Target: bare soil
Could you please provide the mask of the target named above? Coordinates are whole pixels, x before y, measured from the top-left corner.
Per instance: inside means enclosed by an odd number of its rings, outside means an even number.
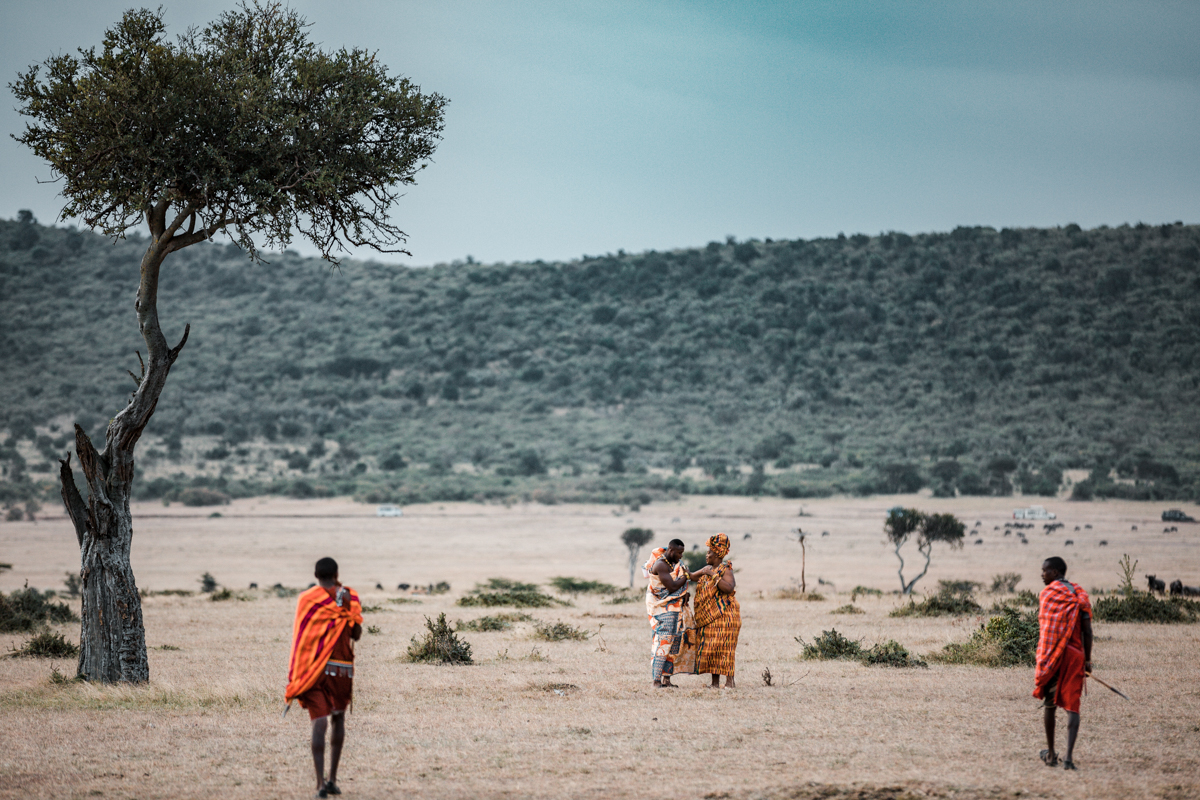
[[[1036,521],[1025,545],[1002,528],[1021,499],[897,497],[792,501],[694,497],[629,512],[606,506],[490,506],[451,504],[407,508],[402,518],[376,518],[374,509],[342,500],[245,500],[212,510],[146,504],[135,509],[134,569],[143,590],[194,589],[207,570],[240,599],[153,595],[144,599],[152,680],[142,688],[53,683],[53,670],[72,676],[75,664],[5,658],[0,667],[0,797],[311,797],[307,715],[299,708],[279,719],[294,599],[274,597],[266,586],[307,587],[315,559],[337,557],[344,581],[362,593],[370,627],[357,649],[358,674],[340,782],[347,797],[539,797],[886,798],[947,797],[1200,798],[1200,625],[1097,624],[1096,672],[1134,698],[1127,702],[1093,684],[1084,702],[1078,774],[1045,768],[1036,758],[1044,740],[1030,670],[939,665],[909,670],[798,660],[797,634],[807,639],[833,627],[866,644],[893,638],[920,654],[966,639],[982,618],[894,618],[897,559],[882,538],[882,515],[895,503],[958,514],[973,532],[962,550],[938,549],[919,590],[934,590],[938,578],[990,582],[995,573],[1019,572],[1023,588],[1037,590],[1040,560],[1062,554],[1072,579],[1091,590],[1116,587],[1121,553],[1139,559],[1137,574],[1200,585],[1200,524],[1163,534],[1160,504],[1046,502],[1067,526],[1047,536]],[[641,601],[611,606],[598,596],[573,597],[574,607],[530,610],[537,620],[566,622],[594,632],[588,642],[535,642],[528,622],[502,632],[466,633],[478,664],[464,668],[406,664],[400,657],[428,616],[470,619],[495,611],[453,605],[474,583],[494,576],[541,583],[558,574],[627,585],[627,556],[618,534],[631,525],[654,528],[658,545],[675,536],[691,545],[720,530],[731,535],[743,617],[736,690],[705,689],[709,677],[681,676],[679,690],[654,690],[649,683],[649,628]],[[57,587],[79,559],[70,525],[60,516],[0,525],[0,560],[14,566],[0,577],[0,589]],[[825,599],[795,602],[774,595],[800,578],[801,551],[791,531],[799,525],[806,533],[806,584]],[[883,597],[858,597],[862,615],[832,615],[857,584],[883,589]],[[395,586],[450,582],[446,595],[416,596]],[[3,635],[0,650],[16,647],[24,636]],[[921,567],[913,550],[905,574]],[[774,686],[759,678],[769,667]]]

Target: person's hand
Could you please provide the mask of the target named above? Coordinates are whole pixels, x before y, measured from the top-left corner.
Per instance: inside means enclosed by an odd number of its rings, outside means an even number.
[[[693,578],[703,576],[708,576],[713,574],[713,567],[710,565],[706,565],[698,570],[690,573]]]
[[[1085,673],[1091,673],[1092,669],[1092,661],[1085,661]]]

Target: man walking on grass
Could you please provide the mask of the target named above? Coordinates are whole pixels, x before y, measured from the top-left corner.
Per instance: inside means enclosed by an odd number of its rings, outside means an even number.
[[[1044,701],[1044,722],[1048,748],[1040,752],[1040,758],[1047,766],[1056,767],[1059,761],[1055,746],[1056,707],[1061,707],[1066,711],[1068,723],[1067,748],[1062,764],[1066,770],[1075,770],[1073,751],[1080,726],[1080,702],[1086,674],[1091,672],[1092,627],[1090,599],[1082,587],[1065,580],[1067,565],[1061,557],[1050,557],[1042,564],[1042,579],[1045,585],[1039,597],[1039,637],[1037,646],[1034,697]]]
[[[316,776],[317,798],[342,794],[337,785],[337,772],[345,734],[345,714],[351,702],[354,652],[352,643],[361,637],[363,616],[360,602],[356,593],[338,582],[338,565],[334,559],[326,557],[316,563],[314,575],[319,584],[300,595],[295,618],[287,688],[284,695],[289,708],[292,701],[297,700],[309,713],[312,724],[311,743]],[[329,780],[324,778],[324,751],[327,725],[331,720]]]

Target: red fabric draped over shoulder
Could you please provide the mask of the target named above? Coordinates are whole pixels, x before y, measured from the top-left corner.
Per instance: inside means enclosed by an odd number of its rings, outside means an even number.
[[[333,646],[346,626],[363,623],[361,604],[358,595],[347,587],[348,602],[341,608],[325,588],[316,586],[301,594],[297,604],[285,699],[288,703],[312,687],[322,674],[333,650]]]

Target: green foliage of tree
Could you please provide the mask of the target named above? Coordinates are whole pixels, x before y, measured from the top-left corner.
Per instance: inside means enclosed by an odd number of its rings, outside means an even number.
[[[894,547],[900,566],[898,570],[902,594],[910,595],[915,585],[927,572],[930,564],[933,545],[940,542],[955,548],[962,546],[966,525],[951,514],[927,514],[916,509],[896,507],[890,509],[884,523],[885,534]],[[900,550],[915,534],[918,551],[924,558],[924,566],[920,573],[908,581],[903,577],[904,561]]]

